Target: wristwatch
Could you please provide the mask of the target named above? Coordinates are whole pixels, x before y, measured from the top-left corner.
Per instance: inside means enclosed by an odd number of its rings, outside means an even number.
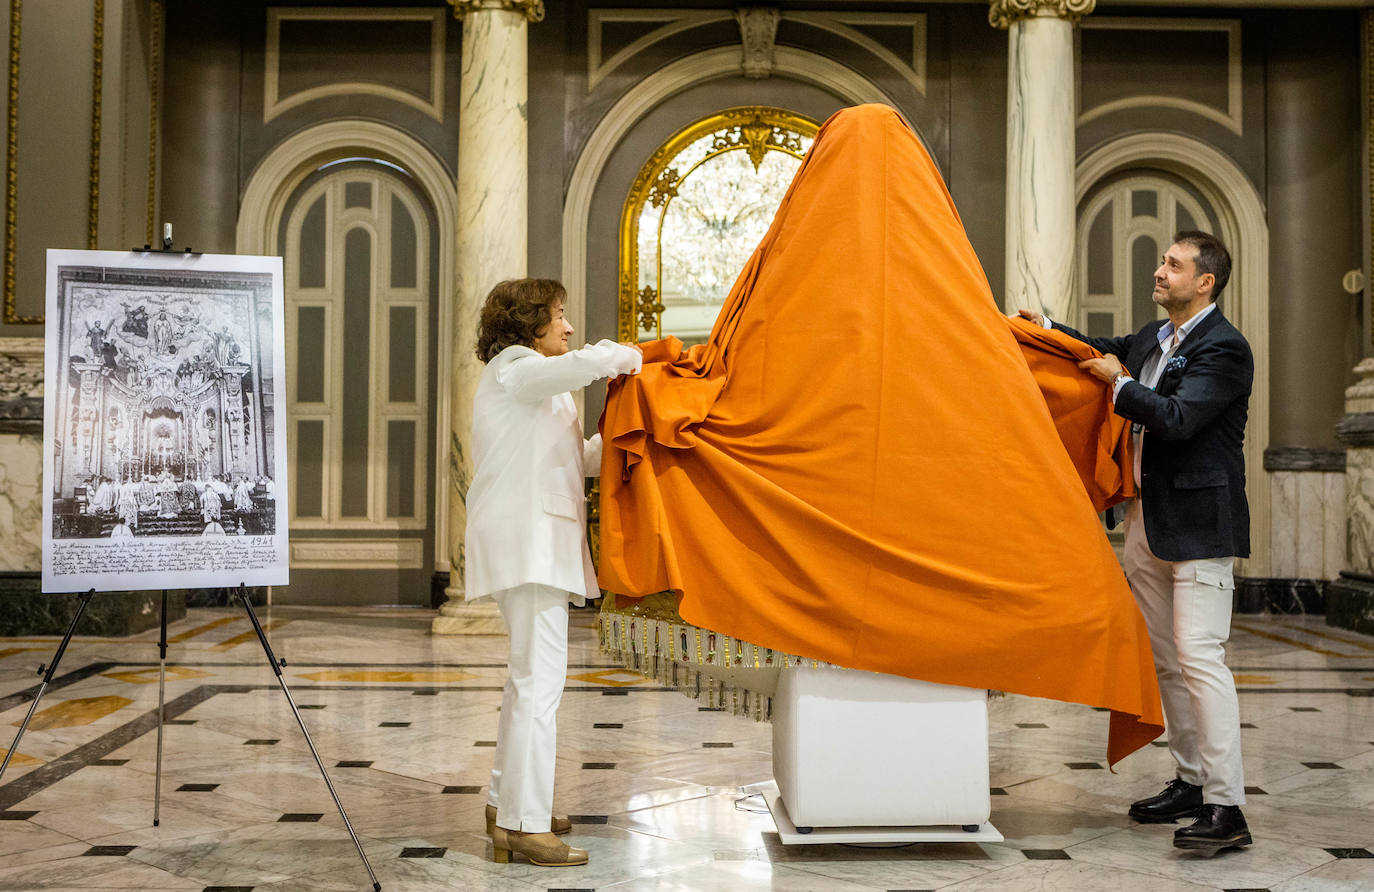
[[[1108,385],[1114,390],[1121,379],[1131,377],[1129,373],[1125,371],[1122,371],[1113,376]]]

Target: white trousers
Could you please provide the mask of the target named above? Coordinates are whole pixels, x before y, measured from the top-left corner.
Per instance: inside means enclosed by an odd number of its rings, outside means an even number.
[[[505,829],[524,832],[550,832],[556,756],[556,715],[566,679],[568,643],[568,592],[537,584],[529,584],[493,594],[510,632],[510,653],[488,799],[498,809],[496,824]]]
[[[1233,592],[1233,557],[1170,562],[1155,557],[1148,545],[1139,498],[1131,502],[1126,516],[1124,565],[1126,576],[1147,624],[1166,721],[1169,746],[1180,780],[1203,787],[1203,801],[1209,804],[1240,805],[1245,803],[1238,702],[1233,676],[1225,664],[1223,643],[1229,639]]]

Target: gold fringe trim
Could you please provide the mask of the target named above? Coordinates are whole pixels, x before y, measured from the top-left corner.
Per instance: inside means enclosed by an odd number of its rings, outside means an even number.
[[[848,668],[760,646],[675,619],[665,619],[603,607],[597,620],[600,650],[631,671],[637,672],[688,695],[709,708],[752,717],[757,721],[771,721],[772,697],[776,683],[776,670],[804,667],[844,670]],[[1003,691],[988,690],[989,700],[1006,697]]]
[[[709,708],[728,711],[733,715],[747,715],[758,721],[770,720],[776,675],[768,671],[799,667],[843,669],[837,665],[772,649],[681,622],[603,609],[598,619],[600,649],[629,670],[638,672],[689,695]]]

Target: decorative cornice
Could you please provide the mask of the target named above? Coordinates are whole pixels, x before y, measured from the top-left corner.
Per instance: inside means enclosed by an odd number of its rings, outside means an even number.
[[[1303,447],[1270,446],[1264,450],[1264,470],[1272,472],[1344,472],[1346,468],[1346,450]]]
[[[1349,448],[1358,448],[1374,446],[1374,413],[1368,412],[1346,414],[1336,426],[1336,437]]]
[[[545,12],[543,0],[446,0],[453,8],[455,18],[462,19],[468,14],[483,11],[497,11],[501,10],[522,12],[532,24],[544,20]]]
[[[1007,29],[1016,21],[1033,17],[1050,17],[1065,18],[1075,24],[1081,17],[1091,13],[1095,6],[1096,0],[990,0],[989,21],[994,28]]]
[[[751,79],[766,79],[771,75],[774,65],[774,44],[781,13],[777,8],[743,7],[736,11],[736,18],[741,32],[742,54],[741,67],[745,77]]]

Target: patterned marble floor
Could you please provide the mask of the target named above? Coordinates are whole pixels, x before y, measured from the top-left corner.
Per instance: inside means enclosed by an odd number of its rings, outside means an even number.
[[[1003,844],[920,844],[899,848],[783,847],[751,786],[770,779],[770,726],[720,713],[612,666],[597,652],[591,611],[575,611],[569,680],[560,715],[557,803],[575,817],[574,842],[592,852],[588,867],[561,869],[492,863],[481,815],[498,715],[505,643],[500,637],[432,638],[427,610],[262,609],[261,614],[297,704],[385,890],[779,890],[853,892],[865,890],[1271,890],[1275,892],[1370,892],[1374,885],[1374,639],[1327,627],[1314,617],[1238,617],[1229,655],[1241,692],[1252,848],[1204,859],[1171,849],[1172,826],[1136,826],[1123,815],[1130,800],[1156,792],[1170,772],[1167,750],[1149,746],[1110,773],[1103,768],[1107,717],[1088,708],[1020,697],[991,701],[993,822],[1007,837]],[[366,890],[368,879],[245,616],[233,610],[198,609],[172,627],[160,827],[152,828],[157,663],[156,632],[129,639],[76,638],[0,786],[0,890]],[[8,746],[56,640],[0,638],[0,746]]]

